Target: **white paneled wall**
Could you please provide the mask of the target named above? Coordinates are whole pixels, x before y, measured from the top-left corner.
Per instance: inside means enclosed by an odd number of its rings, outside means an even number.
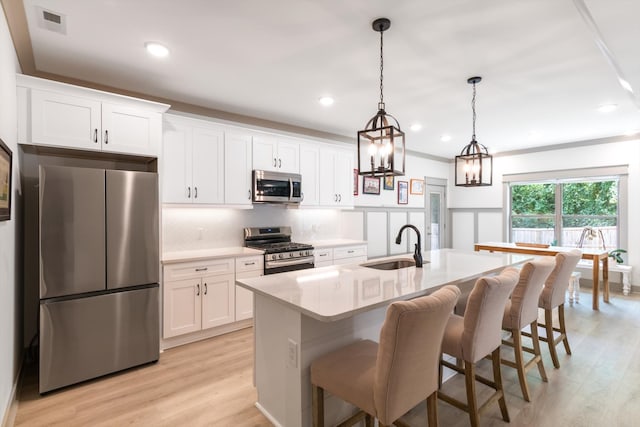
[[[500,212],[479,212],[478,215],[478,231],[477,229],[478,242],[499,241],[507,241],[506,237],[503,232],[503,214]]]
[[[415,233],[411,230],[404,230],[402,237],[402,241],[400,245],[395,244],[395,239],[401,227],[407,223],[407,212],[389,212],[389,233],[390,253],[391,255],[404,253],[408,253],[408,236]]]
[[[452,248],[462,250],[473,250],[474,246],[475,225],[474,212],[452,212],[451,219],[452,241]]]
[[[383,256],[387,255],[388,236],[389,234],[387,228],[387,212],[367,212],[367,230],[368,252],[368,257],[370,258]]]
[[[424,251],[426,247],[426,242],[429,237],[425,231],[425,212],[420,212],[415,211],[413,212],[409,212],[409,223],[415,226],[419,229],[422,239],[422,250]],[[409,252],[413,252],[415,245],[417,241],[417,237],[414,232],[409,232]]]

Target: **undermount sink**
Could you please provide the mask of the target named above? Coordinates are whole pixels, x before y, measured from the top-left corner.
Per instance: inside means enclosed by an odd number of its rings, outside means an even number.
[[[394,270],[402,268],[412,267],[415,266],[415,261],[410,259],[396,259],[392,260],[387,260],[376,262],[371,263],[361,264],[361,266],[371,268],[382,270]]]

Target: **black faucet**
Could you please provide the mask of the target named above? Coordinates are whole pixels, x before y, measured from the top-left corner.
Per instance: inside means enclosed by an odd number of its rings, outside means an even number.
[[[423,264],[423,260],[421,252],[421,234],[416,226],[408,224],[401,227],[395,241],[396,245],[401,243],[401,235],[405,228],[411,228],[416,232],[417,236],[417,242],[415,245],[414,253],[413,257],[415,261],[417,268],[421,268]]]

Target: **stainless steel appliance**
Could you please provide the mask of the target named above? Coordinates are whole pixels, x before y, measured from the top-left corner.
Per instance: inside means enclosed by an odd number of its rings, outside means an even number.
[[[253,227],[244,229],[245,246],[264,251],[264,275],[310,268],[314,267],[313,245],[291,242],[291,227],[287,226],[280,226],[278,227]]]
[[[39,166],[39,240],[40,286],[39,333],[40,338],[39,389],[41,393],[134,366],[158,360],[159,354],[159,286],[158,203],[158,186],[156,173],[50,166]]]
[[[254,170],[252,175],[253,177],[253,203],[286,203],[295,204],[301,202],[303,198],[301,183],[301,174],[296,174],[258,170]]]

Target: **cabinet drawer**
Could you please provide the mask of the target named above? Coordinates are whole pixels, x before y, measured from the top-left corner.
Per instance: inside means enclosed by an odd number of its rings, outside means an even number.
[[[236,272],[239,273],[247,271],[253,271],[257,270],[262,271],[264,268],[264,258],[262,254],[258,256],[244,257],[235,259],[235,264]]]
[[[333,252],[333,256],[334,260],[345,258],[358,257],[366,257],[367,253],[367,249],[366,246],[355,246],[351,247],[345,247],[335,248]]]
[[[316,267],[319,263],[323,263],[327,262],[331,263],[333,260],[333,249],[329,248],[327,249],[315,249],[314,252],[314,262],[316,265]]]
[[[164,280],[166,281],[187,279],[213,275],[234,274],[234,258],[224,258],[222,259],[216,259],[201,261],[197,261],[181,263],[169,265],[164,267]]]

